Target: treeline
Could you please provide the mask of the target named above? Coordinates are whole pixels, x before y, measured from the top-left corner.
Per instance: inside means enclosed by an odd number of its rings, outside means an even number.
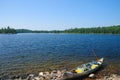
[[[64,30],[64,33],[102,33],[106,34],[104,33],[116,34],[120,34],[120,25],[116,25],[118,26],[111,26],[105,27],[101,27],[87,28],[76,28],[72,29]]]
[[[76,28],[64,30],[53,30],[49,31],[45,30],[33,30],[35,31],[31,30],[23,29],[18,29],[16,30],[18,34],[19,33],[97,33],[110,34],[120,34],[120,25],[117,25],[113,26],[100,27],[86,28]]]
[[[22,29],[16,29],[17,33],[62,33],[64,31],[54,30],[50,31],[46,30],[34,30]]]
[[[32,30],[24,29],[16,29],[16,32],[19,33],[32,33],[33,31]]]
[[[120,25],[116,25],[116,26],[100,27],[88,28],[78,28],[63,30],[53,30],[49,31],[45,30],[35,30],[21,29],[14,29],[9,27],[9,26],[6,28],[4,28],[0,29],[0,33],[6,33],[4,34],[9,33],[97,33],[110,34],[120,34]]]
[[[33,33],[62,33],[64,31],[57,30],[53,30],[49,31],[45,30],[46,31],[41,30],[43,31],[33,31]]]
[[[17,33],[15,29],[11,28],[8,26],[7,28],[5,27],[6,28],[1,28],[0,31],[1,34],[13,34]]]

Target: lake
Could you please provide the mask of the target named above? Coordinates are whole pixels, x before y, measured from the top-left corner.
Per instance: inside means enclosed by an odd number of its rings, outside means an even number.
[[[113,68],[119,69],[120,67],[120,42],[120,35],[104,34],[66,34],[42,33],[22,33],[18,34],[0,34],[0,77],[5,76],[17,74],[19,75],[29,73],[38,73],[39,71],[51,69],[55,69],[57,68],[62,69],[66,68],[71,69],[79,65],[90,61],[95,60],[95,58],[93,54],[93,50],[96,52],[97,56],[106,58],[105,59],[105,64],[109,65],[109,64],[113,65]],[[118,72],[120,72],[120,70],[115,70]]]

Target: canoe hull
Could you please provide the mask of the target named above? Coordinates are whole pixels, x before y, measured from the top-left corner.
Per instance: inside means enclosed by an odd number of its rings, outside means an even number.
[[[83,77],[88,75],[96,71],[102,66],[103,62],[103,58],[100,59],[100,63],[95,69],[87,70],[89,71],[84,71],[84,72],[79,74],[77,73],[73,73],[67,72],[64,74],[65,76],[64,75],[63,80],[69,80],[70,79]]]

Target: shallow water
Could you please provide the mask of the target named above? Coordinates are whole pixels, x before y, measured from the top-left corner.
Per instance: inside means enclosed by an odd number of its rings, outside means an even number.
[[[47,70],[48,68],[53,69],[58,68],[62,69],[64,68],[68,68],[70,69],[83,63],[88,62],[95,59],[95,58],[92,51],[94,49],[99,57],[104,57],[105,59],[105,64],[109,65],[110,64],[114,66],[116,68],[120,68],[120,44],[120,35],[102,34],[53,34],[45,33],[47,34],[39,33],[24,33],[26,34],[20,33],[22,34],[0,34],[0,76],[16,74],[32,73],[36,73],[42,70]]]

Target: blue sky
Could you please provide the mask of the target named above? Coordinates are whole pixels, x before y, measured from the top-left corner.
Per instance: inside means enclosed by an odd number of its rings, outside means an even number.
[[[17,29],[20,28],[30,29],[35,30],[61,30],[65,29],[74,28],[79,27],[77,28],[86,27],[91,27],[104,26],[115,25],[119,25],[120,23],[120,0],[0,0],[0,28],[3,27],[9,26]]]

